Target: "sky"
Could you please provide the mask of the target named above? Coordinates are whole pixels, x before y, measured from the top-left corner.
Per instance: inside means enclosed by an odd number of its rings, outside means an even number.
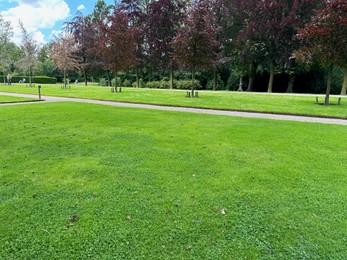
[[[71,21],[78,11],[79,11],[86,15],[91,13],[97,0],[0,0],[0,12],[4,19],[11,22],[11,24],[13,31],[13,40],[16,44],[20,44],[21,38],[21,34],[19,26],[19,20],[21,20],[25,28],[39,44],[44,44],[50,42],[52,35],[59,33],[62,29],[63,22]],[[103,0],[108,4],[113,4],[115,0]]]

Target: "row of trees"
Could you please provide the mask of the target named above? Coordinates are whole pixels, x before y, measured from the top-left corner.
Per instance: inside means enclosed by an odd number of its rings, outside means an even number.
[[[267,71],[269,76],[267,92],[273,92],[275,73],[286,73],[288,77],[288,92],[292,91],[296,75],[309,69],[315,63],[328,71],[328,82],[331,82],[331,68],[338,66],[344,70],[344,80],[340,94],[346,94],[347,76],[347,60],[346,56],[347,36],[347,4],[345,0],[269,0],[265,1],[247,0],[196,0],[192,1],[180,0],[159,0],[155,1],[135,0],[116,1],[114,6],[107,6],[103,0],[98,0],[92,14],[84,16],[80,12],[65,26],[66,32],[58,37],[50,46],[50,58],[54,59],[56,66],[66,74],[66,71],[80,69],[84,77],[85,85],[89,75],[105,73],[109,78],[120,71],[133,70],[136,75],[136,84],[139,88],[141,71],[158,71],[169,76],[172,89],[175,71],[180,68],[190,71],[192,76],[192,93],[194,89],[195,72],[201,70],[212,71],[214,90],[217,86],[217,74],[221,67],[230,67],[233,74],[240,78],[240,90],[247,79],[246,90],[253,91],[256,76],[259,71]],[[331,91],[328,83],[327,94]]]

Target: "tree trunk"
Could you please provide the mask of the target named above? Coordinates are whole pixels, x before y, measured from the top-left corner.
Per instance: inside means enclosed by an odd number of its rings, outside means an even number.
[[[85,86],[87,86],[87,73],[85,68],[83,69],[84,77]]]
[[[243,88],[243,84],[242,75],[240,78],[239,84],[238,91],[242,92],[243,91],[242,86]]]
[[[195,66],[193,66],[192,69],[192,82],[191,93],[191,97],[194,97],[194,93],[195,81]]]
[[[270,69],[270,76],[268,85],[268,89],[267,91],[268,93],[272,93],[273,87],[274,78],[275,72],[275,66],[274,62],[271,62]]]
[[[344,76],[343,84],[342,87],[340,95],[346,95],[347,89],[347,67],[345,67]]]
[[[333,69],[332,71],[333,67],[331,65],[328,70],[328,75],[327,86],[325,100],[324,105],[327,106],[329,105],[329,99],[331,87],[333,74]]]
[[[140,80],[139,73],[139,69],[140,68],[136,67],[136,88],[140,88]]]
[[[213,91],[216,91],[217,89],[217,70],[218,69],[214,68],[213,75]]]
[[[66,70],[64,70],[64,89],[67,89],[66,82],[67,84],[66,79]]]
[[[117,89],[117,79],[118,73],[119,72],[115,71],[115,92],[119,91]]]
[[[29,70],[29,86],[32,87],[32,72],[30,67]]]
[[[108,70],[107,73],[107,77],[108,83],[107,84],[108,86],[112,86],[110,79],[110,74]]]
[[[174,71],[172,65],[170,68],[170,88],[172,91],[174,84]]]
[[[289,77],[288,86],[286,92],[289,93],[293,93],[293,89],[295,78],[296,77],[295,74],[290,74]]]
[[[249,67],[249,77],[248,86],[246,91],[251,92],[253,89],[254,82],[257,66],[255,63],[251,63]]]
[[[251,92],[253,89],[254,80],[254,76],[249,75],[251,76],[249,76],[248,86],[246,91]]]

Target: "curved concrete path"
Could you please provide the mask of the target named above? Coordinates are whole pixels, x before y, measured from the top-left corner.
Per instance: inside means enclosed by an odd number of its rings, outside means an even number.
[[[105,105],[121,107],[139,108],[169,111],[186,112],[204,114],[222,115],[229,116],[252,118],[279,120],[294,121],[301,122],[320,123],[324,124],[347,125],[347,119],[337,119],[305,116],[287,115],[264,113],[245,112],[233,111],[229,111],[213,109],[189,108],[183,107],[179,107],[156,105],[140,104],[124,102],[110,101],[106,101],[86,99],[76,98],[59,97],[47,96],[42,96],[43,102],[75,102],[84,103]],[[37,99],[39,97],[36,95],[1,92],[0,91],[0,95],[21,97]],[[38,104],[42,102],[19,102],[17,103],[0,104],[0,106],[5,106],[25,104]]]

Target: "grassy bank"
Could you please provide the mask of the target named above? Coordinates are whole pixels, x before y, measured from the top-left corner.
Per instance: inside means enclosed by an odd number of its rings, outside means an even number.
[[[265,258],[288,259],[343,259],[346,255],[346,167],[347,147],[346,127],[341,126],[236,118],[207,115],[109,107],[84,104],[62,103],[51,103],[32,106],[0,107],[0,259],[63,259],[104,259],[117,258],[162,259],[169,258],[214,259]]]
[[[328,106],[316,105],[315,96],[302,95],[298,96],[290,95],[281,95],[264,93],[260,94],[250,93],[228,92],[211,92],[213,91],[200,92],[199,98],[185,98],[185,91],[179,91],[144,89],[123,88],[122,93],[111,93],[110,88],[91,86],[72,85],[71,89],[66,90],[62,90],[60,85],[44,85],[41,90],[43,95],[49,95],[69,97],[74,97],[105,100],[123,101],[152,104],[183,106],[222,109],[233,110],[266,112],[275,113],[296,114],[318,116],[325,116],[347,118],[347,98],[343,97],[340,106],[337,106],[337,97],[331,97],[331,103],[334,105]],[[37,94],[37,88],[30,88],[23,86],[18,85],[14,86],[0,86],[0,91],[23,93]],[[320,102],[324,102],[324,97],[320,96]]]
[[[25,102],[29,101],[33,101],[33,99],[19,97],[15,97],[9,96],[0,95],[0,104],[8,103]]]

